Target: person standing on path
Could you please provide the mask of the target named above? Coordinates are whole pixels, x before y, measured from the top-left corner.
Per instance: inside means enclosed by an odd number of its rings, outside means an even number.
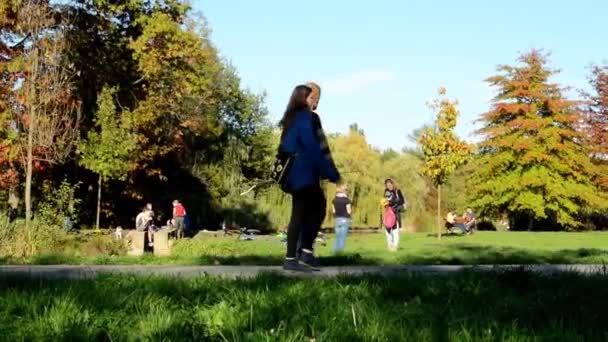
[[[184,221],[186,214],[185,208],[178,200],[174,200],[172,204],[173,204],[173,224],[176,229],[177,240],[183,238],[184,234]]]
[[[390,251],[394,251],[398,250],[399,244],[399,231],[402,225],[401,218],[401,212],[405,210],[407,202],[400,189],[399,190],[391,178],[385,180],[385,184],[384,197],[396,217],[396,221],[394,227],[387,227],[385,225],[388,248]]]
[[[335,241],[333,251],[335,253],[340,253],[344,251],[346,239],[351,224],[352,206],[347,194],[347,185],[343,183],[337,186],[335,199],[334,197],[332,208],[335,222]]]
[[[306,85],[299,85],[293,91],[280,125],[282,129],[279,150],[294,157],[287,178],[287,184],[292,197],[292,211],[288,229],[288,236],[286,258],[283,267],[288,270],[305,271],[318,268],[320,264],[313,254],[313,244],[325,214],[325,195],[320,185],[321,179],[326,179],[334,183],[340,181],[340,174],[333,163],[324,152],[324,146],[320,142],[317,135],[318,130],[312,110],[315,106],[314,101],[311,97],[312,89]],[[302,233],[302,254],[296,259],[297,245]]]
[[[311,89],[311,92],[307,99],[311,110],[313,122],[313,129],[320,145],[324,156],[331,164],[335,169],[335,164],[333,160],[327,139],[322,126],[319,114],[316,111],[318,107],[321,95],[321,88],[317,83],[310,81],[305,84]],[[319,215],[317,216],[319,220],[315,225],[315,230],[313,244],[314,249],[314,242],[317,238],[323,223],[325,221],[327,209],[327,201],[324,193],[322,201],[319,201],[318,205]],[[300,234],[297,247],[297,257],[300,258],[302,251],[302,234]]]

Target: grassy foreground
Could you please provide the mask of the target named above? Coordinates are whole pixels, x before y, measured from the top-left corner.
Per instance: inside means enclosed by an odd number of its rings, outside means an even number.
[[[3,341],[24,340],[77,341],[194,341],[198,340],[221,341],[449,341],[605,341],[608,337],[608,316],[604,314],[608,303],[608,277],[570,275],[540,276],[518,271],[485,274],[465,273],[448,277],[436,277],[405,275],[387,278],[288,279],[273,275],[264,275],[252,280],[246,280],[143,278],[128,276],[105,276],[95,280],[37,280],[0,278],[0,332]]]
[[[481,264],[584,263],[608,263],[608,233],[601,232],[583,233],[482,232],[469,236],[446,236],[440,242],[435,237],[424,233],[414,234],[403,233],[401,237],[401,250],[393,254],[386,250],[384,234],[352,234],[348,237],[346,252],[343,256],[334,256],[331,252],[332,238],[329,239],[327,246],[316,246],[323,265],[344,265],[348,264],[371,265],[410,264]],[[29,259],[0,258],[1,263],[59,264],[161,264],[194,265],[223,264],[223,265],[246,264],[278,265],[282,263],[286,246],[276,236],[264,236],[254,241],[238,241],[233,237],[215,237],[208,235],[200,235],[192,239],[179,241],[174,247],[171,256],[161,258],[148,255],[141,257],[128,257],[109,236],[83,238],[75,237],[58,253],[45,253]]]

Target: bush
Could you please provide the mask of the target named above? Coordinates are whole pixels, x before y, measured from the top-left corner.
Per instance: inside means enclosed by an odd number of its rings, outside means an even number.
[[[81,200],[75,197],[75,193],[81,183],[78,183],[73,185],[65,180],[56,188],[51,190],[47,188],[45,192],[45,197],[42,202],[38,207],[37,213],[37,217],[40,222],[50,227],[54,227],[65,228],[64,220],[68,218],[74,222],[77,220]]]
[[[64,226],[64,219],[67,217],[74,219],[77,215],[80,200],[75,198],[74,194],[79,184],[73,185],[64,180],[57,189],[51,190],[47,189],[45,198],[38,207],[29,229],[30,230],[26,230],[24,220],[18,220],[11,222],[6,215],[0,213],[0,256],[4,256],[20,258],[27,257],[41,253],[53,251],[60,247],[66,235],[63,230]]]
[[[29,231],[26,230],[24,221],[20,219],[11,223],[5,215],[0,215],[0,256],[20,258],[31,256],[42,252],[55,250],[61,243],[65,237],[65,233],[57,226],[49,226],[45,223],[38,220],[33,220]]]

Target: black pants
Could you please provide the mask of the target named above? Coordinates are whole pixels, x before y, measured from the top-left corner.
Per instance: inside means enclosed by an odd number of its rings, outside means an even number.
[[[326,204],[325,195],[320,187],[318,185],[309,187],[296,191],[292,194],[292,212],[287,235],[287,258],[295,258],[296,252],[299,248],[311,250],[315,239],[325,218]]]
[[[326,217],[327,201],[323,191],[320,188],[321,192],[320,200],[319,198],[317,209],[318,211],[318,221],[314,226],[313,249],[314,247],[314,243],[316,239],[324,221]],[[297,244],[297,256],[301,255],[303,247],[303,232],[301,229]],[[311,250],[311,248],[306,248]]]

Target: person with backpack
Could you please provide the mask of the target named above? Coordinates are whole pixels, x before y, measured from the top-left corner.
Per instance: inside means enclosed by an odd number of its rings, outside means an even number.
[[[174,200],[172,204],[173,206],[173,220],[172,222],[176,230],[177,239],[181,239],[184,235],[185,222],[186,211],[184,206],[178,200]]]
[[[286,258],[284,264],[284,269],[299,271],[308,271],[317,269],[320,265],[318,261],[313,254],[313,244],[325,214],[325,195],[320,185],[321,179],[326,179],[334,183],[340,181],[340,174],[332,161],[324,151],[325,147],[318,137],[319,120],[317,124],[312,109],[316,105],[311,86],[299,85],[293,91],[280,125],[282,129],[278,156],[287,156],[289,167],[279,182],[283,190],[292,195],[292,211],[288,229]],[[296,259],[297,243],[302,233],[302,254]]]
[[[386,230],[387,243],[389,251],[396,251],[399,246],[399,230],[401,227],[401,213],[406,209],[406,201],[400,189],[397,188],[394,181],[390,178],[385,180],[384,185],[385,183],[384,198],[385,202],[383,220],[383,224]]]

